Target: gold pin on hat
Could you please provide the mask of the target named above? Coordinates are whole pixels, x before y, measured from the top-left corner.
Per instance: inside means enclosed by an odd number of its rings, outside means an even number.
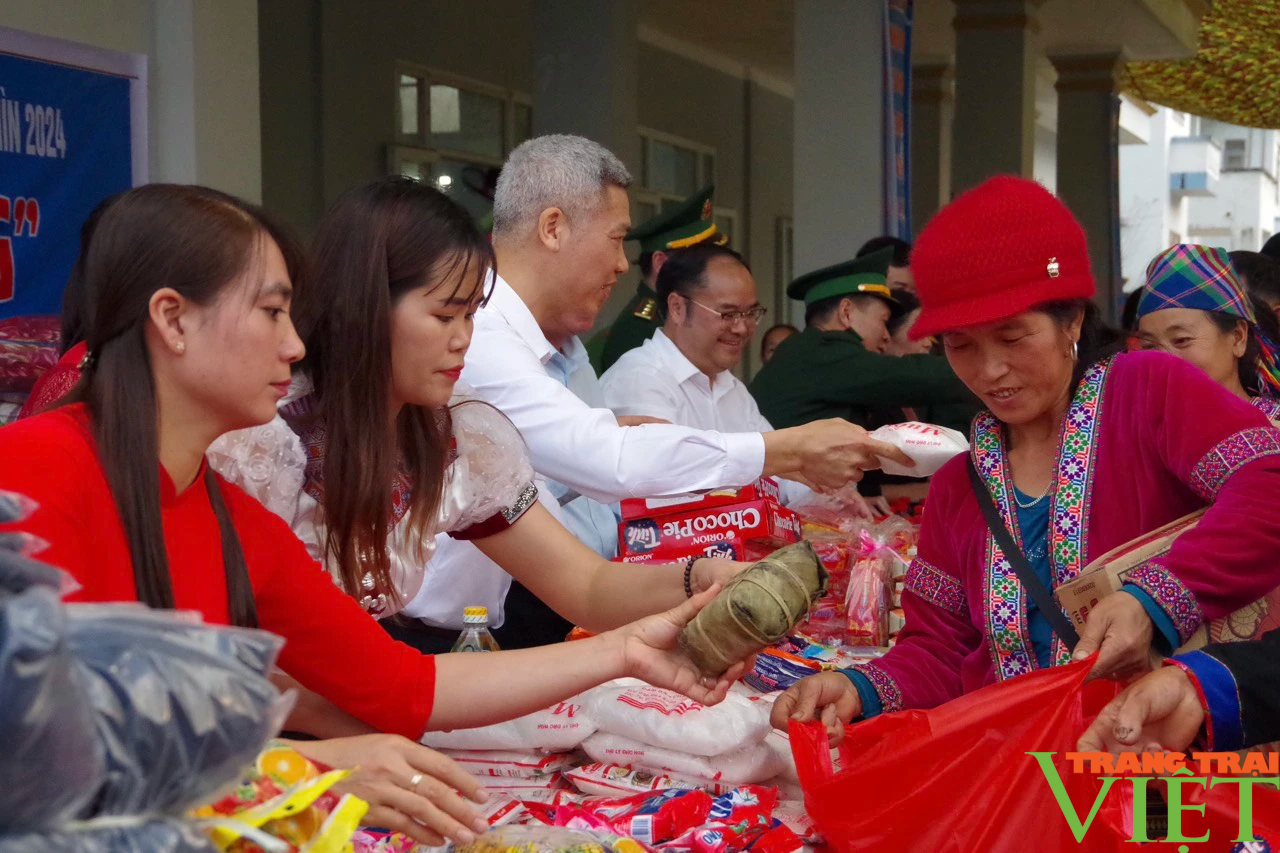
[[[1050,278],[1055,278],[1059,277],[1060,271],[1060,266],[1056,257],[1052,257],[1047,264],[1047,273]]]

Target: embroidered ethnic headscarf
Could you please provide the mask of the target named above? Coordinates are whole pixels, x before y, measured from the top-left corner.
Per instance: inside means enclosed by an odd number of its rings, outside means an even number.
[[[1179,243],[1157,256],[1148,266],[1137,313],[1139,318],[1161,310],[1173,308],[1196,309],[1245,319],[1259,344],[1258,380],[1260,393],[1270,397],[1280,397],[1280,347],[1260,330],[1254,310],[1245,290],[1233,269],[1227,252],[1221,248]]]

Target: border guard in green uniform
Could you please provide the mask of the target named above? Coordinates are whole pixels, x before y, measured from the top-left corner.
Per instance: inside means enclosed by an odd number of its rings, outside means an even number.
[[[873,411],[886,407],[926,407],[936,403],[968,401],[969,393],[944,359],[930,355],[889,356],[882,353],[889,340],[887,323],[904,309],[886,283],[886,273],[894,251],[890,248],[810,273],[795,280],[787,289],[788,296],[806,304],[806,330],[785,340],[751,383],[750,389],[764,415],[775,428],[780,429],[826,418],[843,418],[871,430]],[[864,496],[878,496],[877,477],[869,476],[859,488]]]
[[[718,231],[713,219],[713,203],[714,185],[709,185],[683,202],[636,226],[626,235],[626,239],[640,241],[640,254],[638,264],[642,277],[635,296],[629,301],[608,329],[596,336],[587,347],[593,363],[600,376],[626,352],[644,343],[665,322],[654,285],[659,271],[667,256],[673,251],[711,241],[718,245],[727,245],[727,237]]]

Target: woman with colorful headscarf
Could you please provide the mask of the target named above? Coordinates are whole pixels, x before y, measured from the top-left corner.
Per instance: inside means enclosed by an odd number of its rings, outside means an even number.
[[[972,451],[946,464],[932,481],[917,557],[907,575],[902,601],[907,622],[894,648],[877,661],[804,679],[776,701],[774,723],[820,718],[837,738],[848,721],[886,711],[934,707],[987,684],[1097,654],[1093,676],[1123,678],[1148,670],[1153,650],[1167,654],[1186,643],[1205,621],[1226,616],[1280,586],[1280,528],[1273,516],[1280,494],[1280,433],[1263,414],[1188,363],[1154,352],[1123,352],[1123,339],[1099,321],[1085,233],[1068,209],[1035,181],[999,176],[955,199],[923,229],[912,258],[922,312],[911,334],[941,336],[952,369],[987,408],[974,420]],[[1073,650],[1074,631],[1050,595],[1104,553],[1205,506],[1200,523],[1180,536],[1167,553],[1133,570],[1121,590],[1105,597],[1090,612]]]
[[[1179,243],[1157,256],[1149,265],[1137,310],[1138,326],[1143,349],[1158,349],[1196,365],[1235,395],[1252,403],[1274,421],[1280,420],[1280,356],[1276,343],[1280,338],[1280,328],[1272,311],[1258,309],[1235,273],[1225,249]]]

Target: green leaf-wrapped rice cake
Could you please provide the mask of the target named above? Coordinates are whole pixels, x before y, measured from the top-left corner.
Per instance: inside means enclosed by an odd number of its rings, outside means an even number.
[[[826,593],[828,575],[810,543],[804,541],[782,548],[748,568],[731,581],[682,631],[679,638],[680,647],[703,672],[717,676],[735,663],[781,640],[805,616],[812,604]]]

